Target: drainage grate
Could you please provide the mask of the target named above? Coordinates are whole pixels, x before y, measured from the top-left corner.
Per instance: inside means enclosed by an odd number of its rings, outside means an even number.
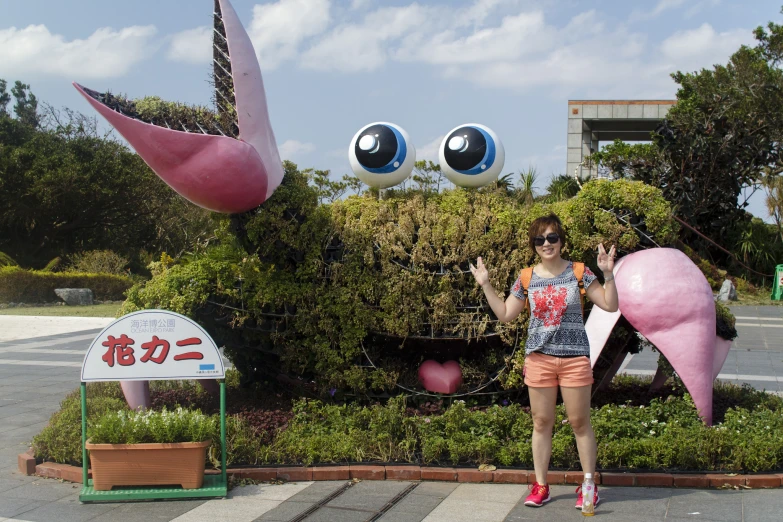
[[[353,482],[347,482],[347,483],[303,512],[295,517],[289,520],[289,522],[302,522],[309,516],[317,511],[329,502],[333,500],[341,495],[355,483]]]
[[[421,483],[414,483],[409,485],[406,489],[402,491],[393,498],[388,502],[373,516],[364,522],[374,522],[378,520],[387,512],[391,509],[413,491]]]

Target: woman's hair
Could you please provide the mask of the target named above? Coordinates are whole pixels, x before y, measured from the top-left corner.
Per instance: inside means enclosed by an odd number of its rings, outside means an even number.
[[[558,234],[560,238],[560,246],[562,251],[565,244],[565,234],[563,226],[559,218],[554,213],[550,213],[549,215],[535,219],[531,224],[529,228],[529,246],[534,253],[537,251],[534,243],[534,237],[539,236],[543,236],[547,228],[552,227],[554,232]]]

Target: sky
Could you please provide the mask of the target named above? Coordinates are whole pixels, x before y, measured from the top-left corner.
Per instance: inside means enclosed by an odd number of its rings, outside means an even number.
[[[350,172],[347,150],[354,133],[371,122],[389,121],[407,130],[420,158],[436,161],[439,143],[450,130],[464,123],[481,123],[496,131],[506,150],[505,174],[535,167],[539,173],[538,189],[542,191],[551,177],[566,171],[567,105],[569,99],[675,99],[676,87],[669,74],[676,71],[694,71],[723,62],[743,44],[753,44],[752,29],[773,20],[779,23],[782,0],[656,0],[647,2],[612,0],[418,0],[232,0],[259,56],[273,128],[282,157],[304,168],[329,169],[335,179]],[[210,103],[211,24],[213,0],[67,0],[0,0],[0,78],[28,83],[41,101],[89,114],[93,111],[70,84],[73,80],[95,90],[126,94],[131,98],[154,95],[170,100],[206,105]],[[770,222],[760,191],[751,199],[750,212]]]

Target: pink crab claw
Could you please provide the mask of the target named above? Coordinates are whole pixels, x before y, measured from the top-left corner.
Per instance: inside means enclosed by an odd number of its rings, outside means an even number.
[[[133,119],[116,112],[95,99],[81,85],[73,84],[87,100],[128,142],[160,178],[182,196],[197,205],[220,213],[239,213],[253,209],[268,199],[284,178],[282,165],[270,123],[261,72],[252,43],[228,0],[219,0],[230,57],[239,132],[239,140],[223,136],[189,133],[167,129]]]
[[[594,365],[611,331],[621,314],[665,356],[684,383],[705,423],[712,424],[712,403],[713,381],[724,364],[731,343],[720,338],[716,339],[716,326],[715,307],[712,291],[705,277],[692,261],[680,251],[668,248],[657,248],[634,253],[623,258],[614,269],[620,308],[619,312],[611,314],[594,307],[586,324],[591,350],[591,360]]]

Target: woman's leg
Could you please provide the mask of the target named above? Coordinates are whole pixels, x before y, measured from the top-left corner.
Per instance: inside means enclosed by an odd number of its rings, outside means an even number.
[[[595,473],[597,447],[595,436],[590,419],[590,404],[592,385],[577,387],[560,387],[561,392],[570,424],[575,435],[582,470],[586,473]]]
[[[536,481],[540,484],[547,484],[547,475],[552,447],[552,432],[554,424],[557,393],[558,387],[528,387],[534,427],[532,438],[533,459],[536,476]]]

